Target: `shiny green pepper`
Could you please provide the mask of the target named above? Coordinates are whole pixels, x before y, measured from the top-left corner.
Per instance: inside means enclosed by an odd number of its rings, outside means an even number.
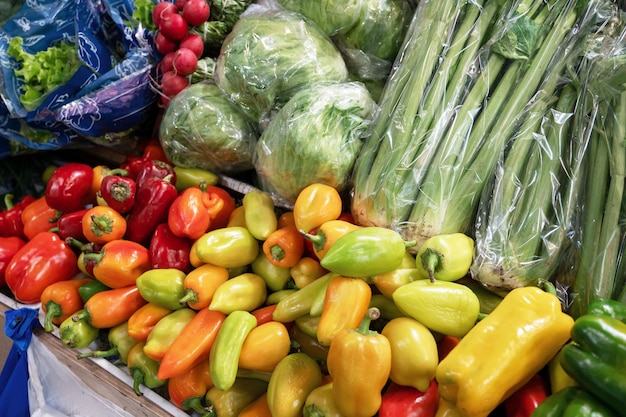
[[[95,279],[79,287],[78,291],[81,298],[85,303],[94,295],[99,292],[104,291],[110,289],[110,288],[100,281]]]
[[[397,307],[407,315],[417,320],[433,331],[451,336],[462,337],[472,328],[478,319],[480,308],[480,301],[474,292],[466,286],[455,282],[422,280],[418,280],[402,286],[395,290],[392,296]]]
[[[412,244],[404,241],[400,234],[388,228],[371,226],[355,229],[340,237],[329,249],[321,261],[321,265],[328,270],[347,277],[368,277],[389,272],[399,267],[405,258],[406,248]]]
[[[336,274],[332,273],[328,273],[302,288],[297,290],[283,298],[279,301],[273,315],[274,320],[286,323],[293,321],[302,315],[309,314],[314,299],[319,293],[324,291],[329,282]]]
[[[416,256],[416,266],[423,278],[428,278],[432,281],[436,280],[451,281],[457,280],[465,276],[468,272],[473,260],[474,252],[474,240],[468,236],[462,233],[453,233],[433,236],[426,240],[420,248]]]
[[[219,180],[218,175],[210,171],[199,168],[191,168],[178,166],[174,166],[174,171],[176,175],[175,187],[179,193],[190,187],[198,186],[202,183],[208,185],[216,185]]]
[[[157,377],[158,372],[159,362],[146,355],[144,351],[145,344],[141,342],[133,347],[129,352],[128,357],[128,369],[133,380],[133,389],[137,395],[143,395],[140,386],[142,384],[146,387],[152,389],[166,385],[167,380],[162,380]]]
[[[246,266],[253,262],[259,254],[259,242],[250,232],[246,227],[232,226],[216,229],[208,232],[196,240],[195,244],[196,248],[196,254],[200,261],[211,264],[224,267],[228,269]]]
[[[107,337],[109,345],[109,349],[105,350],[99,350],[87,352],[79,355],[79,358],[92,357],[102,357],[107,358],[118,357],[120,362],[123,364],[127,364],[128,352],[139,342],[128,334],[128,322],[123,323],[109,329],[108,332]]]
[[[283,290],[288,282],[291,278],[291,272],[289,268],[278,266],[271,263],[269,259],[263,252],[259,252],[259,254],[255,260],[251,264],[252,271],[261,277],[265,282],[269,290],[273,292]]]
[[[247,311],[237,310],[226,316],[223,323],[211,348],[209,359],[210,373],[212,381],[217,388],[225,391],[232,387],[236,379],[240,354],[244,341],[251,330],[257,326],[257,322],[256,317]]]
[[[174,268],[165,268],[161,269],[151,269],[141,274],[136,280],[136,284],[142,297],[147,301],[164,308],[174,310],[182,308],[185,304],[179,302],[185,296],[185,289],[184,282],[186,274],[182,271]]]
[[[95,341],[99,334],[99,329],[94,327],[89,324],[87,318],[81,318],[75,321],[72,315],[65,320],[61,324],[59,327],[59,335],[62,342],[67,346],[71,348],[76,348],[78,349],[87,347],[94,341]],[[81,310],[76,314],[80,314],[83,310]]]
[[[532,417],[579,417],[583,416],[604,417],[617,417],[618,414],[612,411],[611,409],[585,390],[575,386],[570,386],[552,394],[538,405],[538,407],[532,412]]]
[[[250,233],[257,239],[262,241],[266,239],[271,233],[277,229],[277,216],[275,210],[275,206],[274,202],[269,194],[261,190],[253,189],[245,194],[242,200],[242,204],[244,208],[245,224]]]

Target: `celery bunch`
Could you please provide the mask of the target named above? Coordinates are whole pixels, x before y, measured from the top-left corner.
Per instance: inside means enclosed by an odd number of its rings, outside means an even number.
[[[393,228],[401,232],[407,240],[417,240],[416,251],[427,238],[437,234],[468,231],[471,227],[485,186],[490,182],[497,164],[508,146],[532,121],[528,121],[531,106],[540,115],[554,100],[564,73],[576,55],[576,48],[586,29],[580,16],[586,11],[571,0],[474,1],[444,0],[420,2],[402,48],[381,98],[381,110],[355,168],[352,212],[359,223]]]

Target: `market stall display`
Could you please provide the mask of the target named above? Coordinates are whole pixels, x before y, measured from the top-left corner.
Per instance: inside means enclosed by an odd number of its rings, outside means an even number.
[[[60,395],[46,401],[45,362],[35,357],[47,341],[79,363],[96,363],[125,384],[113,388],[140,405],[143,398],[159,403],[164,413],[205,417],[248,416],[295,417],[331,416],[528,417],[582,415],[625,416],[620,403],[626,392],[626,294],[623,256],[624,136],[626,129],[626,12],[612,0],[516,0],[497,2],[351,1],[342,9],[327,1],[137,1],[118,10],[117,2],[78,1],[76,7],[103,11],[89,28],[97,35],[107,15],[121,33],[133,32],[124,57],[131,55],[137,33],[147,34],[149,49],[150,131],[144,135],[138,124],[109,144],[82,133],[50,152],[3,133],[0,141],[23,143],[1,168],[0,279],[3,303],[10,311],[36,314],[31,361],[35,361],[25,398],[32,411],[56,407],[70,414]],[[71,76],[38,97],[8,107],[35,107],[8,119],[26,124],[41,122],[42,102],[71,85]],[[36,58],[12,35],[12,77],[25,77],[19,63]],[[29,173],[15,171],[11,160],[26,156],[34,162]],[[382,35],[368,43],[361,33],[367,22]],[[34,94],[20,79],[15,92]],[[74,53],[58,43],[50,54]],[[179,80],[178,89],[169,89],[169,76]],[[101,404],[111,397],[89,392]],[[126,415],[113,404],[106,412]],[[60,366],[53,371],[73,380]]]

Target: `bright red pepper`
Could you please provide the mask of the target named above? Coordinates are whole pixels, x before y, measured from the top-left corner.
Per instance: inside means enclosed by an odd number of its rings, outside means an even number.
[[[175,184],[176,180],[176,174],[172,165],[158,160],[145,160],[143,165],[135,178],[137,189],[142,188],[144,184],[148,179],[153,178],[161,179],[170,178],[170,183]]]
[[[171,230],[167,223],[161,223],[156,229],[151,239],[149,247],[151,263],[153,269],[161,269],[174,268],[186,272],[191,271],[191,265],[189,257],[192,243],[190,239],[183,237],[176,236]]]
[[[98,195],[105,201],[107,205],[121,214],[129,213],[134,205],[137,188],[136,182],[132,178],[118,175],[107,175],[102,180]]]
[[[47,203],[45,196],[42,196],[29,204],[22,210],[21,218],[24,225],[24,234],[29,241],[31,239],[37,234],[44,231],[48,231],[57,226],[59,217],[56,209],[50,207]]]
[[[142,158],[149,160],[156,160],[164,162],[170,164],[172,164],[164,151],[159,139],[151,139],[146,142],[142,154]]]
[[[89,209],[85,208],[77,211],[63,214],[58,220],[56,227],[50,229],[51,232],[56,232],[63,239],[72,238],[82,242],[88,241],[83,232],[82,221],[84,215]]]
[[[92,183],[94,172],[92,167],[83,163],[72,162],[59,166],[52,174],[46,185],[45,196],[48,205],[52,208],[61,212],[72,212],[82,209],[86,204],[90,203]]]
[[[420,391],[413,387],[399,385],[392,382],[383,394],[381,406],[378,415],[381,417],[395,417],[399,416],[408,417],[434,417],[437,411],[439,399],[438,386],[434,378],[426,391]]]
[[[534,410],[548,397],[549,393],[548,384],[541,375],[536,374],[524,385],[516,391],[509,397],[505,401],[506,417],[530,417]]]
[[[142,245],[136,242],[119,239],[107,243],[97,252],[83,254],[84,260],[89,260],[93,259],[95,263],[93,267],[93,276],[107,286],[111,288],[119,288],[134,285],[137,279],[140,275],[151,267],[149,250]]]
[[[21,238],[13,236],[14,237],[0,237],[0,288],[6,287],[6,281],[5,276],[6,270],[11,260],[14,256],[27,242]]]
[[[6,282],[16,299],[23,303],[30,304],[40,302],[41,295],[47,286],[55,282],[72,279],[78,272],[77,256],[70,246],[56,234],[51,232],[40,232],[23,246],[10,261],[5,274]]]
[[[169,176],[163,179],[152,177],[146,180],[143,186],[138,185],[135,204],[127,218],[127,229],[125,238],[132,241],[147,245],[158,225],[167,221],[169,208],[178,195],[177,191],[171,177]]]
[[[35,201],[35,197],[31,195],[27,195],[18,202],[16,203],[13,202],[14,194],[6,194],[4,200],[5,210],[0,213],[0,237],[18,237],[23,239],[27,239],[24,233],[24,224],[21,218],[22,212],[26,206]]]
[[[126,176],[135,180],[143,167],[149,160],[144,158],[140,156],[129,156],[120,166],[120,168],[126,171]]]

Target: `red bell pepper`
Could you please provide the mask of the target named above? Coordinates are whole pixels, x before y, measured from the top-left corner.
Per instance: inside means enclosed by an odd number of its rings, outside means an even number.
[[[18,202],[16,203],[13,202],[14,194],[6,194],[4,198],[5,211],[0,212],[0,237],[13,237],[13,236],[25,239],[24,230],[24,223],[22,222],[21,215],[26,206],[35,201],[35,197],[31,195],[27,195]]]
[[[78,272],[77,256],[69,245],[55,233],[49,232],[40,232],[23,246],[10,261],[5,274],[6,282],[16,299],[23,303],[30,304],[40,302],[41,295],[47,286],[55,282],[72,279]]]
[[[137,188],[135,180],[129,177],[114,175],[107,175],[102,180],[99,192],[99,196],[105,201],[107,205],[121,214],[129,213],[135,203],[135,199]]]
[[[28,204],[23,210],[21,216],[22,222],[24,225],[24,234],[29,241],[31,239],[37,234],[44,231],[48,231],[57,226],[59,217],[57,210],[50,207],[47,203],[45,196],[43,196]]]
[[[172,164],[170,160],[164,150],[158,138],[154,139],[151,139],[146,142],[141,157],[147,160],[156,160],[164,162],[170,164]]]
[[[507,417],[530,417],[535,409],[549,396],[549,388],[547,383],[541,375],[536,374],[524,385],[506,399],[504,405]]]
[[[177,191],[171,177],[162,178],[152,177],[146,180],[142,186],[138,185],[135,205],[127,217],[127,229],[125,237],[126,239],[146,245],[148,245],[151,238],[158,225],[167,221],[169,208],[178,195]]]
[[[408,417],[434,417],[437,411],[439,399],[438,386],[435,380],[432,380],[427,390],[422,392],[413,387],[399,385],[392,382],[384,393],[382,399],[381,407],[378,413],[379,417],[395,417],[399,416]]]
[[[5,274],[9,263],[14,256],[27,242],[21,238],[13,236],[14,237],[0,237],[0,289],[6,286]]]
[[[167,223],[161,223],[156,229],[151,239],[149,248],[151,263],[153,269],[161,269],[174,268],[186,272],[191,271],[191,265],[189,256],[191,248],[192,241],[184,237],[176,236],[171,230]]]
[[[143,167],[149,160],[144,158],[140,156],[129,156],[120,166],[120,168],[126,171],[126,176],[135,180]]]
[[[48,205],[55,210],[62,212],[71,212],[80,210],[87,204],[92,203],[91,198],[92,181],[94,174],[93,168],[87,164],[71,162],[66,164],[59,166],[52,174],[46,185],[45,196]]]
[[[170,178],[170,183],[175,184],[176,180],[176,174],[173,168],[173,166],[162,161],[156,160],[146,160],[135,178],[137,189],[140,189],[148,179],[153,178],[163,179],[167,177]]]
[[[149,251],[145,246],[133,241],[118,239],[106,243],[98,252],[86,253],[83,256],[84,260],[94,260],[93,272],[93,276],[102,283],[111,288],[119,288],[134,285],[137,279],[140,275],[151,268]]]
[[[59,218],[56,226],[50,229],[51,232],[55,232],[63,239],[72,238],[84,243],[87,240],[83,232],[82,223],[83,216],[89,210],[85,208],[77,211],[63,214]]]

